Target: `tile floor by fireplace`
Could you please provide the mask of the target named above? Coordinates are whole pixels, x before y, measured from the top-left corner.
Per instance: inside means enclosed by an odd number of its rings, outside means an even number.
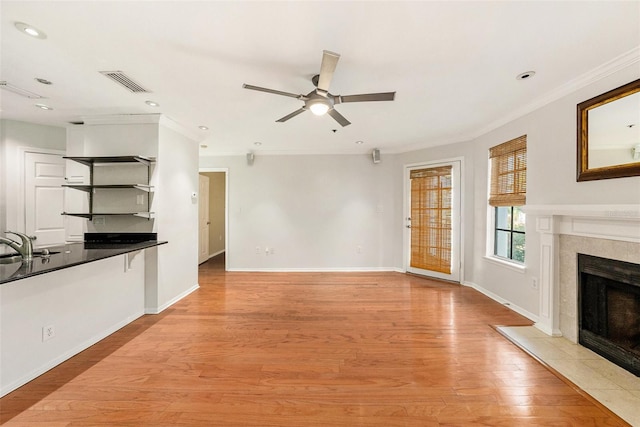
[[[640,426],[640,378],[619,367],[593,352],[562,337],[552,337],[545,334],[533,326],[525,327],[497,327],[503,334],[517,344],[538,358],[633,426]]]

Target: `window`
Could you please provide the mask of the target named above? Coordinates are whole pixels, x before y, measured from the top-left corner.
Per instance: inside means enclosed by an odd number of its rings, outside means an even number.
[[[526,202],[526,135],[520,137],[491,148],[489,154],[491,165],[491,184],[489,200],[489,205],[494,208],[493,227],[493,255],[524,264],[525,256],[525,215],[521,208]]]
[[[510,207],[495,207],[495,224],[494,247],[494,255],[504,258],[519,262],[524,263],[525,247],[525,213],[518,207],[508,206]]]

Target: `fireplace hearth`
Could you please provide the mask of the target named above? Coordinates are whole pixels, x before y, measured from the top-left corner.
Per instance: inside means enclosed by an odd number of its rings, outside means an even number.
[[[636,264],[578,253],[578,289],[579,329],[578,337],[579,343],[636,375],[640,377],[640,264]]]

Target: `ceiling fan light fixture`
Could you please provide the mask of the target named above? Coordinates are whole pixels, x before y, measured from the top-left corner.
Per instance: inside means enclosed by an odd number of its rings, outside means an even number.
[[[320,101],[315,101],[317,102],[310,103],[309,108],[314,115],[321,116],[327,113],[329,109],[329,107],[327,104]]]

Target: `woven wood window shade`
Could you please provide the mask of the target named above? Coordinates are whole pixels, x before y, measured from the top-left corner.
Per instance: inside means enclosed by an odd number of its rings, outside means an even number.
[[[451,273],[451,200],[452,188],[451,176],[452,166],[447,166],[410,171],[411,187],[411,266],[417,268],[449,274]]]
[[[490,205],[495,207],[506,206],[522,206],[526,204],[526,171],[527,165],[526,142],[526,135],[522,136],[506,142],[490,149],[489,154],[491,161],[491,184],[489,202]]]

